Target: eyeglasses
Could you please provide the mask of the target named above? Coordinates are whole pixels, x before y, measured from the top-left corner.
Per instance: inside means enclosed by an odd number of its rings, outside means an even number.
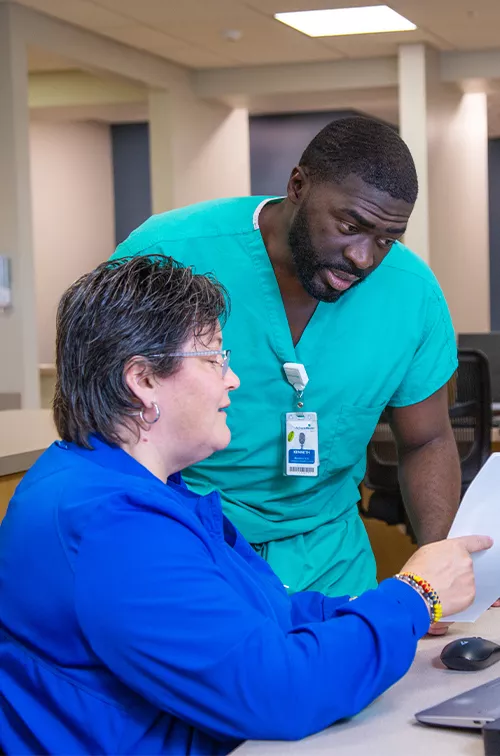
[[[214,355],[212,356],[220,355],[223,359],[221,363],[219,363],[222,369],[222,377],[225,377],[229,368],[230,354],[231,350],[210,350],[206,351],[177,352],[166,354],[164,356],[177,357],[197,357]],[[163,356],[158,354],[156,355],[151,355],[154,357]]]

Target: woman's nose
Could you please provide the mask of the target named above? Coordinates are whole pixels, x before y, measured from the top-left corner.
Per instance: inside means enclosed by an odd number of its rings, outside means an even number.
[[[231,391],[237,389],[240,385],[240,379],[232,369],[228,367],[228,370],[224,378],[225,386],[226,390]]]

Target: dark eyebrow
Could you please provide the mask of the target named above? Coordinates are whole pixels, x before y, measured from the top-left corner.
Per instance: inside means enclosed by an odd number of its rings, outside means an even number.
[[[373,223],[364,218],[357,211],[346,208],[342,208],[342,212],[348,215],[358,222],[358,224],[366,228],[371,229],[375,229],[377,225]]]
[[[394,227],[386,228],[384,232],[390,234],[395,235],[401,235],[405,233],[406,231],[406,226],[398,228]]]
[[[362,217],[356,210],[352,210],[347,208],[343,208],[342,212],[348,215],[358,222],[358,224],[368,229],[375,229],[377,225]],[[406,230],[406,226],[402,227],[393,227],[387,228],[383,231],[389,234],[400,235],[404,234]]]

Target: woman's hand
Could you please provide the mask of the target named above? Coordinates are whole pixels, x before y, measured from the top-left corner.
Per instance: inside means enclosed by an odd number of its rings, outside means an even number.
[[[448,622],[435,622],[429,627],[428,634],[434,636],[441,636],[447,634],[449,627],[454,623]]]
[[[470,555],[491,547],[494,541],[488,536],[472,535],[449,539],[425,545],[418,550],[402,568],[401,572],[412,572],[419,575],[427,581],[437,593],[442,604],[444,617],[465,610],[473,601],[475,596],[475,585],[472,559]]]

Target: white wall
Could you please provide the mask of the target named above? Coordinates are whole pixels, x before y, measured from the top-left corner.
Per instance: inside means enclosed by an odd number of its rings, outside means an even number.
[[[109,127],[101,124],[85,123],[53,123],[32,121],[30,128],[34,249],[35,262],[39,363],[50,363],[54,362],[55,318],[58,301],[64,290],[78,277],[109,257],[114,248],[114,211],[111,136]]]

